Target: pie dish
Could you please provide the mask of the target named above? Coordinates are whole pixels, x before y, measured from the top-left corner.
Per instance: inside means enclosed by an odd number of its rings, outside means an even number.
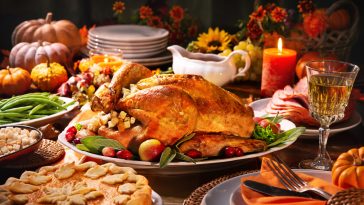
[[[148,184],[148,180],[143,176],[137,174],[135,170],[129,167],[121,167],[111,163],[100,165],[94,162],[86,162],[82,164],[69,163],[55,166],[47,166],[40,168],[38,172],[27,171],[22,174],[19,179],[15,178],[9,178],[4,185],[0,185],[0,204],[58,204],[56,205],[86,204],[90,205],[97,204],[116,204],[124,205],[139,204],[152,205],[152,190]]]

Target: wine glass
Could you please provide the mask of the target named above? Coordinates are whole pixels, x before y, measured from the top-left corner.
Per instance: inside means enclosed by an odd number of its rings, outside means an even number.
[[[324,60],[322,61],[314,61],[308,62],[305,66],[307,74],[308,86],[308,98],[310,115],[320,123],[319,134],[319,147],[318,156],[313,160],[304,160],[298,165],[302,168],[306,168],[324,170],[331,170],[332,162],[326,150],[326,146],[330,130],[329,128],[331,124],[340,120],[344,117],[344,112],[348,102],[353,84],[359,70],[359,66],[345,62],[332,60]]]

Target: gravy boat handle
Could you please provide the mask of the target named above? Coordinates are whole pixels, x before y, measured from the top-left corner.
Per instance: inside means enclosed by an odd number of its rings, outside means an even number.
[[[232,52],[229,56],[229,58],[233,59],[232,58],[233,56],[237,54],[240,54],[241,56],[241,58],[245,59],[245,67],[241,69],[242,68],[237,68],[238,70],[237,74],[233,77],[235,78],[241,76],[245,76],[246,73],[249,69],[251,64],[251,60],[250,57],[247,52],[246,52],[242,50],[236,50]]]

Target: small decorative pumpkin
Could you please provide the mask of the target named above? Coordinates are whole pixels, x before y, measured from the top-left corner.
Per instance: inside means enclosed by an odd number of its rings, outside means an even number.
[[[351,19],[350,15],[346,9],[339,9],[335,11],[328,16],[328,23],[330,28],[334,30],[342,30],[347,29],[349,28],[351,23]]]
[[[305,53],[298,61],[296,67],[296,74],[299,79],[301,79],[306,76],[306,70],[305,66],[307,62],[311,61],[326,60],[337,60],[337,58],[332,54],[328,54],[324,55],[319,52],[313,51],[312,51]]]
[[[24,69],[16,67],[17,68],[9,68],[8,66],[8,68],[0,70],[0,94],[5,95],[11,96],[12,95],[17,95],[25,93],[29,88],[31,84],[31,80],[30,75],[28,71]]]
[[[332,180],[333,184],[343,188],[352,188],[350,187],[359,188],[364,188],[364,147],[359,147],[361,148],[355,149],[357,148],[351,149],[347,152],[341,154],[336,161],[333,166],[332,171]]]
[[[51,92],[55,90],[65,82],[68,80],[67,72],[65,68],[61,65],[60,64],[55,62],[51,63],[47,62],[49,63],[43,63],[39,64],[32,69],[31,74],[31,78],[33,82],[40,90],[45,91]]]
[[[13,47],[10,53],[9,62],[10,66],[15,67],[20,67],[25,69],[31,72],[32,68],[38,64],[47,62],[47,59],[52,62],[56,62],[61,64],[67,66],[71,60],[71,55],[69,49],[64,45],[60,43],[55,43],[43,42],[35,42],[31,43],[25,42],[20,43]]]
[[[16,27],[12,34],[12,42],[13,46],[21,42],[35,42],[40,40],[49,42],[53,43],[58,42],[63,44],[67,46],[71,50],[73,54],[79,50],[81,46],[81,37],[78,28],[71,22],[67,20],[52,21],[52,13],[48,13],[45,19],[41,19],[24,21]]]
[[[318,37],[319,36],[326,31],[327,27],[327,18],[325,10],[321,9],[317,9],[312,13],[303,16],[303,28],[305,32],[309,37],[314,38]]]

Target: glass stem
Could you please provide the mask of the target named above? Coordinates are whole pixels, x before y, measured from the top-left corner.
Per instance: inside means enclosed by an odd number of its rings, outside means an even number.
[[[326,147],[328,138],[330,131],[329,127],[327,126],[323,126],[319,128],[319,147],[318,158],[321,159],[327,159],[326,154]],[[330,158],[328,159],[329,161],[330,159]]]

